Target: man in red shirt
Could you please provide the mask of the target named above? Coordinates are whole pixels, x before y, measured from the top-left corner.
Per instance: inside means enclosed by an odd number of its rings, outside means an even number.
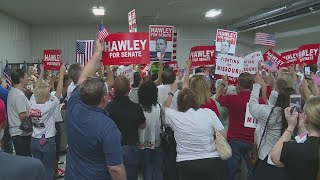
[[[230,145],[232,149],[232,156],[227,162],[227,172],[228,180],[234,180],[242,158],[246,161],[248,171],[247,176],[251,178],[253,167],[249,163],[249,152],[254,142],[254,134],[255,128],[250,128],[244,127],[245,116],[246,112],[246,106],[249,101],[251,92],[252,86],[254,82],[254,78],[250,73],[245,72],[245,73],[240,74],[238,83],[239,91],[237,95],[224,95],[224,88],[227,82],[227,78],[225,75],[217,91],[216,97],[220,105],[228,109],[229,125],[227,134],[227,138]],[[259,98],[260,103],[264,103],[263,98]]]

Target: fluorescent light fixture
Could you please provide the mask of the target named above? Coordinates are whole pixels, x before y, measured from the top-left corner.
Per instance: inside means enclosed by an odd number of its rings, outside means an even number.
[[[222,10],[220,9],[214,9],[210,10],[211,11],[206,12],[205,17],[210,18],[216,17],[217,16],[221,14],[222,12]]]
[[[93,14],[97,16],[101,16],[105,15],[105,11],[104,7],[100,6],[101,7],[92,7]]]

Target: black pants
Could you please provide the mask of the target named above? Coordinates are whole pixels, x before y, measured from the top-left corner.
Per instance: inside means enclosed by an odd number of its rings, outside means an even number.
[[[268,155],[263,161],[259,159],[256,167],[253,173],[253,177],[252,180],[287,180],[287,178],[284,168],[280,168],[273,165],[271,165],[267,163],[268,157]]]
[[[56,160],[59,161],[60,150],[61,134],[61,123],[63,122],[56,122],[55,124],[56,132],[57,130],[55,138],[56,146]]]
[[[225,170],[225,166],[226,168],[225,162],[223,161],[219,158],[209,158],[207,159],[203,159],[188,161],[179,162],[178,165],[179,179],[182,180],[224,180]]]
[[[12,154],[13,152],[12,138],[11,137],[9,131],[9,127],[7,124],[7,128],[6,126],[3,138],[3,148],[5,152]]]
[[[16,154],[16,155],[25,156],[31,156],[31,147],[30,149],[31,143],[31,136],[13,136],[12,139],[14,146]]]

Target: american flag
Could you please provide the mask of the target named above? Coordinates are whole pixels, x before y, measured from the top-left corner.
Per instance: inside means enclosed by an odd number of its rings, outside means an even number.
[[[176,58],[177,53],[176,55],[177,49],[177,32],[174,32],[173,39],[173,50],[172,61],[177,61],[177,56]]]
[[[265,68],[272,72],[275,72],[273,71],[277,70],[277,66],[276,63],[272,62],[271,60],[267,60],[265,63]]]
[[[10,89],[11,85],[11,78],[10,73],[11,75],[11,70],[8,64],[8,62],[7,62],[5,67],[4,70],[3,75],[5,79],[5,85],[4,83],[5,88]]]
[[[76,43],[76,62],[83,66],[88,62],[91,57],[92,57],[93,53],[94,40],[77,40]]]
[[[273,34],[263,33],[259,33],[261,32],[257,33],[256,32],[255,39],[255,44],[260,45],[270,46],[274,47],[276,44],[275,38]]]
[[[98,39],[101,41],[105,40],[109,35],[108,31],[107,30],[102,23],[101,25],[100,23],[99,31],[97,35]]]

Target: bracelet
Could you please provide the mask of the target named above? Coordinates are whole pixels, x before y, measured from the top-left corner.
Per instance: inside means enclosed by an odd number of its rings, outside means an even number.
[[[292,136],[293,134],[293,132],[291,130],[287,129],[285,130],[288,131]]]

